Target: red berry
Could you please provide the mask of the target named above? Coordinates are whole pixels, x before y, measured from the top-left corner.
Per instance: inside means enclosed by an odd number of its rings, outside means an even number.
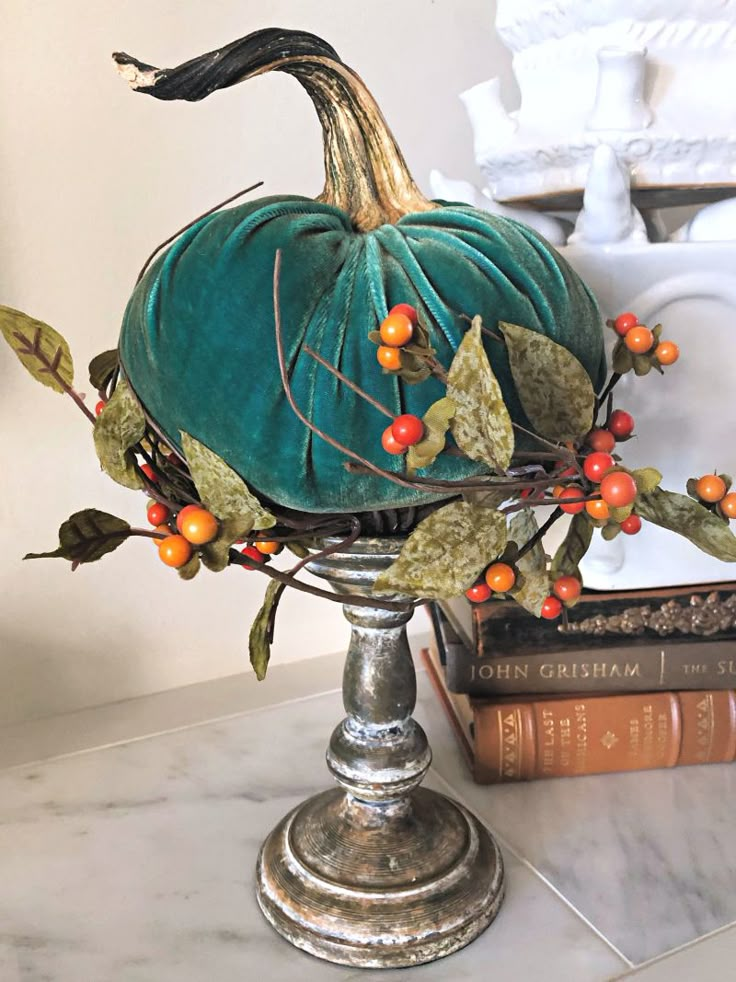
[[[544,600],[541,610],[541,617],[545,619],[556,619],[560,614],[562,610],[562,603],[557,597],[550,595]]]
[[[563,489],[561,493],[557,496],[559,505],[562,511],[569,514],[576,514],[585,510],[585,502],[579,500],[565,503],[566,499],[579,499],[584,496],[584,492],[582,488],[578,486],[572,485]]]
[[[393,435],[391,424],[383,431],[381,440],[382,446],[385,451],[391,454],[398,455],[406,452],[407,448],[404,444],[398,442]]]
[[[582,589],[582,585],[579,579],[573,576],[561,576],[555,582],[553,586],[553,593],[560,600],[569,602],[577,599],[580,595]]]
[[[104,400],[101,400],[96,403],[95,410],[95,416],[99,416],[102,411],[105,407],[106,404]]]
[[[605,472],[615,465],[614,459],[610,454],[596,451],[586,457],[583,466],[583,470],[586,477],[593,483],[599,483]]]
[[[622,336],[626,335],[630,329],[638,325],[638,318],[633,312],[626,312],[619,315],[614,322],[614,327],[617,333]]]
[[[621,410],[615,410],[611,415],[608,424],[608,428],[617,440],[629,437],[633,432],[635,424],[634,419],[628,412]]]
[[[147,519],[151,525],[157,526],[168,522],[171,515],[170,509],[164,504],[157,502],[153,502],[148,506],[147,513]]]
[[[250,565],[243,564],[243,569],[249,569],[255,566],[261,565],[267,561],[268,557],[260,552],[254,545],[248,545],[241,550],[241,554],[250,560]]]
[[[590,432],[586,439],[586,443],[595,451],[609,453],[615,448],[615,436],[608,429],[595,429]]]
[[[190,513],[198,511],[203,506],[194,504],[184,506],[178,513],[176,519],[176,526],[180,533],[182,532],[182,523]]]
[[[637,488],[634,478],[629,474],[623,471],[613,471],[603,477],[600,484],[600,494],[604,501],[611,507],[624,507],[630,504],[635,500],[637,493]]]
[[[485,583],[477,583],[468,589],[465,595],[472,603],[480,603],[489,599],[492,591]]]
[[[147,463],[143,463],[140,468],[143,474],[148,478],[150,482],[154,483],[158,483],[158,478],[151,465]]]
[[[621,531],[629,535],[633,535],[638,533],[642,526],[642,520],[637,514],[631,514],[623,521],[620,524]]]
[[[389,316],[396,314],[401,314],[409,318],[412,324],[416,325],[418,321],[418,317],[416,309],[411,305],[407,303],[399,303],[391,308],[389,312]]]
[[[424,434],[424,425],[421,419],[412,414],[404,414],[397,417],[394,421],[391,427],[392,434],[397,443],[401,444],[405,447],[411,446],[417,444],[422,438]]]

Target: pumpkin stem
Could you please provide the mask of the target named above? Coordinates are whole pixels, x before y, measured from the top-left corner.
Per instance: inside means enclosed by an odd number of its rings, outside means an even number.
[[[322,126],[326,176],[324,189],[317,199],[348,212],[357,230],[365,231],[386,223],[394,223],[405,213],[433,210],[437,206],[423,196],[410,174],[405,161],[374,99],[358,75],[345,65],[331,46],[314,35],[303,32],[272,28],[255,32],[224,47],[195,58],[173,69],[157,69],[121,52],[113,55],[119,71],[135,90],[166,100],[198,101],[217,90],[273,70],[292,74],[307,91],[315,106]]]

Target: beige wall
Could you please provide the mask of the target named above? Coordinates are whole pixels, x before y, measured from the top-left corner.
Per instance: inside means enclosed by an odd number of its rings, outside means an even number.
[[[4,6],[0,56],[0,302],[20,308],[56,326],[70,341],[82,390],[88,358],[115,343],[120,318],[139,266],[152,247],[189,219],[245,185],[263,178],[266,192],[318,193],[322,183],[319,130],[308,98],[292,79],[273,74],[195,105],[158,103],[132,94],[113,71],[109,53],[120,48],[157,64],[174,64],[263,26],[302,27],[326,37],[372,86],[423,188],[432,165],[458,177],[474,178],[470,131],[456,93],[502,70],[508,80],[508,57],[492,34],[492,0],[243,0],[133,0],[101,3],[94,0],[17,0]],[[3,345],[0,362],[0,723],[48,714],[242,671],[247,663],[247,632],[265,586],[261,577],[236,570],[202,575],[187,585],[160,564],[147,540],[129,542],[120,552],[72,574],[64,561],[20,562],[25,551],[54,548],[58,524],[75,510],[94,505],[141,525],[145,499],[115,486],[100,474],[91,445],[90,426],[69,401],[32,383]],[[347,630],[338,607],[291,592],[283,604],[273,657],[280,663],[342,649]]]

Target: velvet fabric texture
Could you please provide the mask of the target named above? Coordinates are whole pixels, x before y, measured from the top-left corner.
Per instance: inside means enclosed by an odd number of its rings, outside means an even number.
[[[294,397],[302,411],[318,427],[360,455],[400,473],[404,460],[385,453],[380,441],[388,419],[300,350],[306,343],[394,413],[422,414],[445,390],[435,377],[411,386],[382,371],[367,332],[377,329],[391,306],[404,301],[415,306],[428,329],[440,363],[447,368],[469,324],[460,315],[480,314],[490,329],[501,319],[543,332],[575,353],[598,388],[605,374],[601,318],[591,292],[545,239],[523,224],[458,204],[404,217],[396,223],[358,234],[343,211],[303,197],[269,197],[217,213],[198,222],[153,263],[131,297],[124,317],[120,345],[121,363],[131,386],[174,447],[181,448],[180,431],[185,430],[224,459],[257,493],[278,504],[307,512],[351,512],[407,506],[435,498],[372,475],[351,475],[344,467],[345,456],[310,432],[290,409],[280,382],[274,334],[273,273],[276,250],[282,249],[280,300],[284,345]],[[503,344],[486,337],[486,348],[513,419],[528,426],[513,385]],[[431,476],[456,479],[483,472],[481,465],[448,455],[430,467]]]

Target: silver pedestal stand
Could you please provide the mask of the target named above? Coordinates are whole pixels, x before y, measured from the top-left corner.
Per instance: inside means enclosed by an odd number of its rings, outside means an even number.
[[[411,717],[416,701],[416,678],[404,627],[412,613],[346,604],[343,612],[353,628],[343,678],[343,699],[347,716],[334,730],[327,753],[327,764],[339,786],[308,799],[285,817],[266,839],[257,862],[257,898],[264,915],[281,935],[298,947],[332,962],[364,967],[392,967],[416,965],[446,956],[476,938],[496,916],[503,894],[503,866],[497,844],[470,812],[444,795],[419,787],[432,759],[425,733]],[[396,558],[402,539],[359,539],[348,550],[311,562],[308,568],[341,592],[366,596],[379,573]]]

